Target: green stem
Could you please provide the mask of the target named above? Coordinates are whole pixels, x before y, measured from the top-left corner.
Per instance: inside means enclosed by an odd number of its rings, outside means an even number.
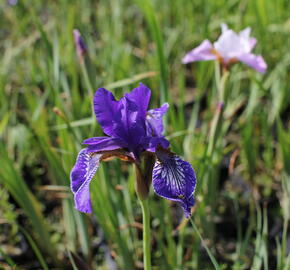
[[[141,205],[143,218],[143,254],[144,270],[151,270],[151,260],[150,241],[150,215],[148,203],[148,199],[143,200],[139,199]]]
[[[84,61],[79,64],[81,64],[81,68],[83,75],[84,81],[86,85],[88,91],[89,97],[90,97],[92,101],[93,100],[94,92],[94,90],[91,83],[90,77],[88,72],[87,67]]]
[[[211,130],[210,128],[209,143],[207,151],[207,156],[208,158],[212,157],[213,152],[220,132],[221,124],[223,116],[224,109],[224,105],[223,103],[219,103],[216,110],[213,120]]]
[[[229,73],[226,71],[218,82],[218,90],[219,102],[213,119],[212,126],[210,132],[209,139],[209,143],[206,157],[211,158],[217,141],[219,136],[222,124],[223,117],[223,113],[225,109],[226,103],[226,95],[225,91],[226,87],[225,86]]]

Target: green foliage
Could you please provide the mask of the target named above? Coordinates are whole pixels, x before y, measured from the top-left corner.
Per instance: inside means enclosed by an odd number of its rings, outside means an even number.
[[[153,269],[268,269],[289,270],[290,258],[287,242],[289,238],[290,156],[289,110],[290,106],[289,83],[290,58],[289,43],[290,26],[289,19],[290,6],[287,0],[266,1],[228,0],[207,1],[163,0],[37,1],[20,1],[14,6],[9,6],[4,0],[0,4],[0,146],[0,216],[9,240],[7,244],[1,237],[0,259],[16,270],[18,262],[9,251],[8,246],[16,246],[23,240],[31,249],[25,252],[44,269],[90,267],[100,269],[142,269],[142,226],[141,209],[135,194],[135,173],[131,165],[116,161],[102,164],[91,186],[94,213],[90,215],[81,214],[74,209],[72,194],[69,190],[69,176],[83,139],[103,135],[92,111],[92,95],[97,87],[106,87],[119,97],[142,81],[152,89],[151,107],[156,107],[166,100],[170,103],[170,110],[166,119],[166,135],[170,140],[173,150],[191,162],[197,174],[196,206],[193,211],[193,224],[183,218],[181,210],[174,204],[150,194]],[[226,102],[225,110],[214,128],[213,120],[219,98],[221,84],[218,66],[211,62],[197,63],[187,66],[180,64],[184,54],[205,39],[213,41],[219,36],[222,21],[237,31],[249,26],[258,42],[255,52],[262,54],[268,64],[268,71],[263,76],[241,64],[234,65],[228,76],[222,97]],[[80,29],[88,48],[83,64],[77,57],[74,46],[72,32],[74,28]]]

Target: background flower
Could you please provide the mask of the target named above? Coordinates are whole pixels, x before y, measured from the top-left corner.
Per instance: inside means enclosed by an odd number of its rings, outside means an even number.
[[[219,60],[223,66],[227,68],[232,64],[238,61],[240,61],[246,64],[259,72],[263,73],[267,70],[267,65],[264,60],[262,56],[251,53],[252,49],[255,47],[257,40],[250,36],[251,29],[249,27],[243,30],[237,34],[233,30],[229,29],[226,24],[222,24],[222,33],[218,40],[213,44],[208,40],[203,41],[200,45],[185,55],[182,61],[185,64],[192,62],[198,61]]]

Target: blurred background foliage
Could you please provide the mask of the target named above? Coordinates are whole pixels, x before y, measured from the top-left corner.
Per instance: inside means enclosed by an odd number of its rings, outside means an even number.
[[[152,238],[152,255],[153,269],[271,269],[290,270],[290,236],[288,232],[290,204],[290,89],[289,85],[290,55],[290,2],[286,0],[219,0],[215,1],[159,0],[35,1],[2,1],[0,3],[0,246],[0,266],[6,269],[142,269],[141,210],[136,200],[133,168],[116,160],[108,164],[102,164],[91,186],[95,214],[85,215],[75,211],[69,185],[69,174],[84,139],[103,134],[92,113],[92,97],[97,87],[106,87],[119,97],[142,81],[152,89],[151,109],[168,100],[170,108],[166,122],[166,136],[170,139],[173,150],[191,162],[197,173],[198,185],[196,192],[197,203],[193,210],[192,223],[184,218],[179,207],[152,194],[150,199]],[[268,65],[268,71],[263,76],[241,64],[233,65],[226,85],[228,102],[220,134],[211,155],[207,156],[208,136],[217,103],[217,81],[218,67],[214,62],[196,63],[186,66],[180,63],[185,53],[207,38],[213,41],[220,35],[220,25],[223,21],[238,32],[249,25],[258,42],[255,52],[263,55]],[[89,49],[82,64],[77,57],[72,33],[74,28],[79,29]],[[214,266],[205,249],[206,244],[217,262]]]

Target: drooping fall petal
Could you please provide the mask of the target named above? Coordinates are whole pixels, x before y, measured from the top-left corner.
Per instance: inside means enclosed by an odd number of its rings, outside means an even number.
[[[89,187],[90,183],[94,176],[99,166],[100,160],[103,154],[91,153],[86,149],[82,149],[79,153],[74,167],[71,172],[70,179],[71,177],[71,188],[74,194],[75,207],[78,210],[85,213],[92,213],[92,207],[90,197],[90,191]]]
[[[152,177],[153,188],[156,194],[169,200],[175,201],[180,203],[184,210],[186,217],[190,217],[190,209],[194,204],[194,200],[193,195],[196,185],[196,178],[195,173],[191,165],[187,162],[183,160],[178,156],[174,154],[167,151],[161,150],[156,151],[157,156],[157,160],[154,167],[153,172],[153,179]]]
[[[250,54],[245,54],[238,57],[238,59],[242,62],[254,69],[261,73],[263,73],[266,71],[267,67],[267,65],[262,56],[258,55]]]

